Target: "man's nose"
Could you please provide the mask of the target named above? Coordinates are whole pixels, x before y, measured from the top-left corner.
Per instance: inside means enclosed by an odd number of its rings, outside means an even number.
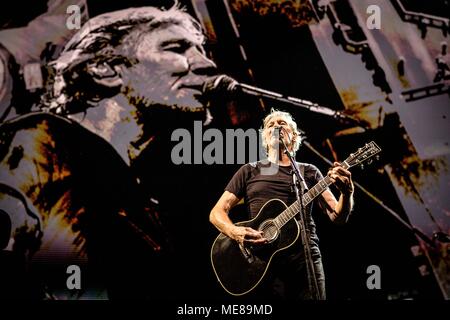
[[[216,73],[217,67],[215,63],[211,60],[205,56],[205,54],[195,47],[193,47],[188,50],[187,54],[189,66],[191,71],[196,74],[201,75],[212,75]]]

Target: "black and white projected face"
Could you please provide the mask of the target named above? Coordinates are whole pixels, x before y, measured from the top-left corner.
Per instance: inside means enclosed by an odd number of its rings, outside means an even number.
[[[130,67],[125,69],[122,74],[123,84],[127,90],[128,99],[139,103],[144,106],[163,105],[173,108],[178,108],[189,111],[195,111],[204,108],[200,98],[202,86],[207,77],[214,73],[216,68],[215,64],[206,57],[203,47],[203,37],[193,33],[183,24],[163,24],[152,31],[142,33],[138,38],[140,43],[125,43],[123,49],[127,50],[127,46],[133,46],[135,58],[137,62]]]

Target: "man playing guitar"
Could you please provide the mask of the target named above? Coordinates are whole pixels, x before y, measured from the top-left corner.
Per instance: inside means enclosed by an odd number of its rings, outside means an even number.
[[[292,173],[290,160],[284,152],[280,152],[283,145],[280,140],[283,140],[290,153],[294,153],[298,150],[301,140],[296,124],[289,113],[273,110],[270,114],[265,117],[263,124],[263,145],[266,149],[269,162],[260,161],[243,165],[235,174],[226,187],[224,192],[210,213],[210,222],[223,234],[236,241],[240,248],[251,247],[261,247],[271,241],[263,236],[263,232],[247,226],[235,225],[228,216],[229,211],[243,198],[246,204],[250,219],[255,218],[271,199],[277,198],[289,206],[297,199],[292,187]],[[260,286],[253,293],[259,297],[272,298],[295,299],[303,300],[314,298],[309,291],[304,252],[299,236],[291,246],[276,257]],[[338,201],[328,187],[317,198],[319,205],[334,223],[345,223],[348,219],[353,206],[353,192],[354,188],[350,172],[336,161],[328,173],[329,180],[341,191]],[[306,206],[305,221],[309,235],[310,250],[317,282],[319,299],[325,299],[325,280],[314,220],[311,215],[312,203]],[[298,163],[308,189],[324,178],[318,168],[311,164]],[[267,166],[273,166],[277,169],[275,174],[265,174]],[[294,220],[300,219],[298,213]]]

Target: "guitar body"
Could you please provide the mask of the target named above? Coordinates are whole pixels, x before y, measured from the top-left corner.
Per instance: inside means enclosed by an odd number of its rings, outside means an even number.
[[[237,296],[246,294],[253,290],[260,283],[267,271],[272,260],[277,253],[288,248],[298,239],[300,231],[298,224],[295,219],[291,219],[279,229],[270,222],[289,207],[284,202],[278,199],[272,199],[264,204],[255,218],[251,220],[237,223],[236,225],[241,226],[250,227],[254,229],[263,231],[266,238],[270,239],[268,244],[253,247],[241,247],[238,242],[221,233],[213,243],[211,251],[211,260],[215,274],[223,288],[229,293]]]

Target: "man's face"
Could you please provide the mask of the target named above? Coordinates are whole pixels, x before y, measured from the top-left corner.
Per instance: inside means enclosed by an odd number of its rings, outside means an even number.
[[[189,31],[182,25],[170,24],[142,34],[134,39],[138,40],[138,44],[128,43],[133,49],[137,63],[124,70],[122,74],[124,85],[128,90],[128,97],[132,99],[132,103],[147,106],[158,104],[188,110],[198,110],[203,108],[203,104],[199,100],[202,85],[208,76],[216,73],[216,65],[206,57],[202,44],[203,38]],[[131,49],[124,47],[127,51]]]
[[[291,150],[293,145],[294,145],[295,137],[294,133],[292,129],[289,125],[285,117],[281,116],[272,116],[266,124],[263,131],[264,138],[269,148],[272,149],[278,148],[280,142],[279,137],[280,135],[284,142],[288,147]],[[280,127],[279,136],[275,131],[276,127]]]

